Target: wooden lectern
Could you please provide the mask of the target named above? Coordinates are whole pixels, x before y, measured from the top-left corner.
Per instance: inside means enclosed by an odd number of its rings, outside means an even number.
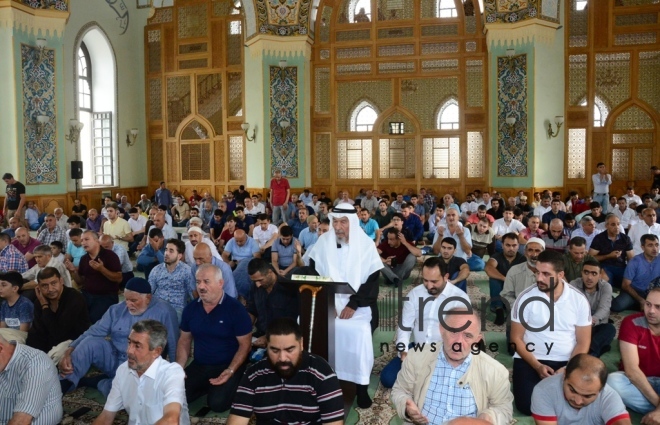
[[[311,342],[311,352],[326,359],[332,368],[335,369],[335,320],[336,316],[335,307],[335,294],[356,294],[353,289],[347,282],[333,282],[318,276],[293,275],[291,280],[299,285],[300,293],[299,299],[300,325],[303,336],[303,347],[307,352],[309,346],[310,324],[314,323]],[[355,384],[340,380],[343,396],[346,417],[355,397]],[[311,314],[314,303],[313,296],[314,291],[316,295],[313,321]],[[314,288],[310,290],[307,286]]]

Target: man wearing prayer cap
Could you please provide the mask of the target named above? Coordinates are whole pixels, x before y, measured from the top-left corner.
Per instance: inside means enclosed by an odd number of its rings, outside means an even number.
[[[112,380],[119,365],[127,360],[128,337],[132,327],[136,322],[146,319],[157,320],[167,328],[168,339],[166,351],[170,361],[174,361],[179,334],[179,330],[177,314],[170,304],[157,298],[152,298],[149,281],[135,276],[127,282],[124,293],[125,301],[110,307],[98,322],[94,324],[78,338],[70,344],[58,366],[62,377],[61,384],[63,393],[74,390],[78,385],[96,387],[106,398],[110,392]],[[95,378],[83,378],[92,365],[104,373]]]
[[[377,306],[378,288],[378,277],[383,265],[377,250],[373,242],[360,227],[356,209],[349,203],[339,202],[328,215],[332,225],[328,232],[320,236],[317,242],[310,251],[310,267],[314,269],[318,275],[331,278],[337,282],[347,282],[356,293],[352,295],[336,294],[335,304],[337,316],[335,326],[335,346],[351,352],[345,351],[335,356],[335,370],[339,379],[357,383],[357,403],[360,408],[369,408],[372,402],[367,392],[374,357],[371,334],[378,325],[378,310]]]
[[[206,237],[206,234],[201,227],[195,226],[191,226],[187,231],[189,240],[185,242],[185,253],[184,257],[185,263],[192,267],[195,265],[193,253],[196,246],[201,243],[208,245],[211,251],[212,256],[220,260],[223,260],[215,245],[210,239]]]

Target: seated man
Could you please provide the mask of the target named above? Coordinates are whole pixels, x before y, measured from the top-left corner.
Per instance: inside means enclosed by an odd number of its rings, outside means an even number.
[[[69,242],[66,251],[65,260],[67,259],[73,263],[75,267],[78,267],[81,259],[85,254],[86,252],[82,246],[82,239],[83,229],[78,228],[74,229],[71,229],[69,235]]]
[[[445,237],[452,237],[456,242],[456,248],[455,255],[464,259],[468,264],[470,270],[477,271],[483,270],[485,266],[485,262],[479,257],[472,254],[472,244],[471,233],[469,229],[463,227],[459,220],[459,211],[454,208],[448,208],[445,215],[446,219],[446,226],[441,225],[437,227],[435,235],[433,237],[433,253],[440,254],[441,250],[440,246]]]
[[[513,397],[509,388],[508,371],[503,365],[479,350],[475,351],[483,338],[479,316],[471,310],[459,309],[455,308],[445,315],[440,331],[442,343],[435,350],[429,346],[419,351],[411,351],[403,365],[392,390],[391,399],[400,418],[418,424],[443,424],[454,419],[463,417],[476,418],[475,424],[491,424],[504,425],[511,421],[513,414],[512,402]],[[447,400],[456,400],[451,406],[447,406]]]
[[[491,256],[485,266],[485,271],[489,278],[490,297],[491,299],[490,308],[495,311],[496,317],[494,324],[500,326],[504,324],[506,317],[506,312],[504,308],[504,304],[500,297],[508,271],[514,266],[525,263],[526,258],[518,252],[518,236],[514,233],[507,233],[501,238],[503,248],[502,252],[498,252]],[[530,243],[534,244],[534,240]]]
[[[28,334],[26,344],[50,354],[49,355],[57,365],[64,352],[59,345],[65,343],[67,347],[70,342],[76,339],[89,328],[90,324],[87,308],[84,298],[79,291],[64,285],[62,276],[56,268],[46,267],[37,274],[37,281],[34,320]]]
[[[148,280],[152,289],[152,293],[155,297],[168,302],[175,310],[179,319],[185,306],[193,297],[193,292],[195,288],[193,277],[191,273],[191,268],[183,261],[185,246],[183,242],[177,239],[171,239],[167,241],[163,264],[160,264],[153,269]]]
[[[306,352],[303,348],[303,340],[300,326],[291,318],[279,318],[270,323],[266,333],[267,353],[266,358],[251,366],[242,378],[227,423],[229,425],[247,425],[254,414],[258,423],[322,423],[332,425],[342,425],[344,415],[342,394],[337,376],[327,362],[319,356]]]
[[[185,394],[184,385],[185,375],[181,366],[175,362],[171,363],[161,357],[167,343],[167,328],[157,321],[148,319],[134,323],[128,337],[127,360],[118,367],[111,389],[102,412],[92,424],[97,425],[112,425],[118,411],[125,409],[128,414],[129,423],[174,423],[184,425],[191,424]]]
[[[272,245],[271,252],[271,262],[275,271],[281,276],[287,276],[293,269],[296,265],[300,256],[297,251],[300,249],[300,243],[293,235],[293,229],[283,224],[280,228],[279,236]]]
[[[192,226],[188,228],[188,241],[185,242],[185,254],[184,259],[185,263],[192,267],[195,263],[193,256],[194,248],[200,244],[206,244],[211,251],[213,256],[221,260],[221,256],[212,240],[206,237],[206,233],[198,226]]]
[[[152,297],[150,284],[144,279],[135,277],[128,282],[124,291],[125,301],[110,307],[99,321],[94,324],[76,340],[72,342],[59,363],[59,368],[63,379],[61,383],[63,392],[73,391],[79,384],[95,386],[106,398],[110,391],[113,378],[119,365],[127,360],[128,335],[133,324],[144,319],[153,319],[162,323],[168,330],[167,354],[170,360],[175,358],[176,350],[179,334],[176,312],[168,303]],[[105,374],[95,379],[81,380],[92,365]]]
[[[586,240],[583,237],[575,236],[570,239],[567,252],[564,254],[565,272],[565,277],[568,282],[570,282],[582,276],[584,262],[589,261],[597,261],[591,255],[587,254]],[[601,277],[606,280],[608,276],[602,271]]]
[[[532,415],[538,425],[576,424],[593,425],[631,425],[630,417],[619,395],[607,384],[607,368],[602,361],[592,356],[584,354],[578,354],[569,361],[563,374],[556,374],[540,382],[534,389],[532,397]]]
[[[223,289],[224,293],[234,298],[238,298],[238,294],[231,269],[229,265],[217,257],[212,255],[211,249],[205,244],[198,244],[193,251],[193,257],[195,262],[191,267],[191,272],[194,280],[197,270],[197,268],[203,264],[212,264],[219,268],[222,272],[224,281]],[[193,294],[194,298],[199,298],[195,287]]]
[[[567,364],[571,357],[580,353],[587,353],[590,344],[592,323],[590,306],[584,295],[576,288],[566,283],[564,279],[564,262],[561,254],[555,251],[544,251],[539,254],[536,264],[536,284],[522,291],[511,308],[511,343],[515,350],[513,369],[513,389],[516,407],[523,414],[530,415],[531,396],[534,388],[541,380],[553,375]]]
[[[422,256],[422,251],[407,241],[403,234],[396,227],[387,232],[386,240],[380,243],[377,248],[384,266],[381,272],[387,283],[391,283],[397,286],[409,277],[412,270],[417,263],[417,258]]]
[[[596,221],[590,216],[584,216],[580,221],[580,227],[571,234],[571,240],[574,238],[580,237],[584,239],[586,243],[586,248],[587,252],[590,250],[592,242],[596,235],[601,234],[601,230],[596,229]]]
[[[37,284],[37,276],[40,271],[47,267],[51,267],[56,268],[62,277],[65,286],[72,287],[72,282],[70,274],[64,264],[52,258],[52,252],[49,246],[45,245],[40,245],[33,250],[33,255],[36,262],[35,266],[22,274],[23,279],[28,282],[23,285],[23,290],[36,288]]]
[[[273,224],[271,224],[269,215],[264,214],[258,214],[257,219],[258,224],[253,231],[253,237],[258,243],[261,253],[264,258],[270,258],[270,249],[278,234],[278,227]]]
[[[448,268],[447,272],[449,276],[450,283],[454,284],[458,288],[467,293],[467,282],[466,280],[470,273],[470,269],[466,261],[462,258],[455,255],[456,249],[456,240],[450,236],[443,238],[440,246],[441,250],[441,258],[446,264]]]
[[[418,285],[409,292],[404,302],[396,338],[396,347],[398,355],[382,370],[380,380],[384,387],[388,388],[392,387],[410,348],[416,351],[441,340],[439,321],[441,305],[449,299],[448,303],[442,308],[444,312],[456,307],[465,307],[470,305],[470,300],[465,292],[448,282],[447,264],[438,257],[429,257],[424,263],[422,269],[422,285]],[[410,341],[412,334],[414,343]]]
[[[630,409],[645,415],[641,423],[646,424],[655,424],[660,422],[660,371],[660,320],[660,288],[653,288],[648,293],[643,313],[631,314],[623,319],[619,332],[619,343],[621,354],[621,371],[610,374],[607,382],[621,397],[625,405]]]
[[[319,235],[318,230],[319,222],[318,218],[314,215],[310,215],[307,219],[308,227],[304,229],[300,232],[299,239],[301,247],[304,251],[308,250],[315,244],[318,239]]]
[[[141,251],[137,259],[137,270],[143,272],[145,275],[145,279],[148,279],[153,268],[164,262],[165,240],[162,231],[157,228],[150,228],[147,239],[148,242]]]
[[[404,219],[403,227],[411,232],[413,245],[419,242],[422,242],[423,238],[424,229],[423,224],[419,216],[414,213],[414,205],[408,203],[404,203],[401,208],[401,213]]]
[[[127,251],[123,246],[115,242],[110,235],[104,234],[99,239],[100,244],[104,249],[112,251],[116,254],[120,261],[122,276],[122,281],[120,284],[120,288],[124,288],[126,283],[132,278],[134,277],[133,266]]]
[[[601,278],[601,269],[600,264],[595,260],[591,259],[584,261],[582,268],[582,276],[569,283],[579,289],[586,297],[589,302],[591,308],[592,322],[591,341],[589,354],[595,357],[599,357],[610,350],[610,345],[616,333],[616,329],[614,325],[609,322],[610,311],[610,307],[612,303],[612,286]]]
[[[242,304],[235,299],[224,294],[222,272],[215,265],[203,264],[198,269],[196,276],[197,290],[199,298],[186,306],[183,312],[181,323],[181,335],[177,349],[176,362],[183,367],[188,363],[194,339],[195,346],[194,359],[185,369],[187,378],[185,382],[187,402],[192,402],[202,396],[207,394],[207,404],[210,409],[217,412],[228,410],[244,371],[244,365],[251,346],[252,324],[249,316]],[[219,326],[209,327],[208,323],[223,324]]]
[[[239,229],[234,232],[234,237],[229,241],[222,254],[223,260],[232,268],[235,283],[239,294],[245,298],[249,296],[251,285],[247,271],[247,266],[251,258],[261,258],[262,254],[257,242],[252,238],[247,235],[245,231]]]
[[[41,245],[40,241],[36,239],[31,237],[27,228],[21,227],[16,230],[16,238],[11,244],[18,249],[24,256],[28,264],[28,267],[33,267],[36,265],[36,261],[34,258],[33,252],[36,247]]]
[[[46,354],[25,345],[13,343],[0,336],[0,373],[2,377],[0,381],[0,394],[2,394],[2,401],[0,405],[0,423],[7,424],[20,424],[53,425],[59,424],[63,415],[62,396],[57,377],[57,371],[53,363]]]
[[[607,216],[605,223],[607,230],[594,237],[588,254],[592,256],[601,263],[601,265],[608,277],[610,284],[617,288],[621,287],[627,262],[631,260],[634,256],[632,244],[628,236],[624,233],[620,231],[619,218],[615,215],[611,214]]]
[[[287,284],[282,276],[277,273],[265,260],[256,258],[251,260],[248,265],[248,273],[254,285],[252,289],[252,293],[247,305],[248,312],[256,329],[254,336],[258,338],[251,343],[254,347],[265,348],[267,341],[266,336],[267,330],[273,320],[285,317],[290,319],[297,320],[299,313],[298,285]]]
[[[629,309],[637,309],[644,310],[645,300],[649,290],[660,276],[660,259],[659,252],[660,248],[657,236],[652,234],[646,234],[641,236],[643,251],[642,253],[633,257],[629,262],[624,272],[621,291],[612,303],[612,312],[619,312]]]
[[[373,219],[366,208],[363,208],[359,213],[360,222],[359,220],[360,226],[371,239],[375,241],[376,245],[380,242],[381,234],[381,230],[377,221]]]

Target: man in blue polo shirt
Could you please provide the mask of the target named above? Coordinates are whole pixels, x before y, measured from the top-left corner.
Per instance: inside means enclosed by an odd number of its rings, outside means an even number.
[[[359,214],[359,225],[369,237],[377,243],[381,242],[380,241],[381,231],[378,224],[376,220],[372,219],[370,214],[367,209],[362,209]]]
[[[660,276],[659,240],[657,236],[652,234],[646,234],[641,236],[642,253],[633,257],[629,262],[624,272],[621,291],[619,295],[612,302],[611,311],[615,312],[619,312],[630,309],[637,309],[640,305],[642,310],[649,291],[653,284]]]
[[[546,231],[548,231],[550,224],[553,219],[559,219],[563,222],[566,213],[560,210],[561,200],[557,199],[553,199],[551,202],[551,210],[543,214],[541,228]]]
[[[196,276],[197,291],[200,298],[192,302],[184,308],[181,323],[181,335],[177,347],[176,360],[185,370],[187,378],[185,384],[187,401],[190,403],[207,393],[207,404],[210,409],[217,412],[228,410],[244,371],[245,362],[251,347],[252,323],[247,311],[240,302],[224,294],[222,272],[217,267],[210,264],[202,264],[198,269]],[[193,340],[195,344],[194,360],[185,368],[189,358]]]
[[[303,229],[308,227],[307,219],[308,215],[308,210],[304,208],[297,211],[297,217],[299,218],[294,218],[288,221],[288,226],[292,229],[294,238],[299,238],[300,233]]]
[[[297,260],[296,262],[297,249],[296,245],[300,244],[298,240],[293,236],[293,230],[288,226],[281,226],[280,229],[279,237],[273,242],[271,250],[271,259],[272,265],[277,274],[281,276],[285,276],[296,266]]]

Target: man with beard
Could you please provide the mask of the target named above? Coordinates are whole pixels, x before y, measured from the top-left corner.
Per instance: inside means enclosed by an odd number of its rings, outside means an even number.
[[[430,257],[424,261],[422,269],[422,277],[423,285],[418,285],[410,291],[404,300],[400,324],[397,328],[396,342],[397,356],[385,366],[381,373],[380,381],[386,389],[392,387],[401,368],[402,363],[411,347],[418,348],[441,340],[439,318],[441,314],[440,307],[447,299],[451,300],[443,307],[443,311],[448,311],[454,308],[470,306],[470,300],[466,293],[449,282],[448,265],[440,257]]]
[[[70,342],[78,338],[90,325],[87,309],[84,298],[79,291],[64,285],[63,278],[57,268],[46,267],[37,274],[38,285],[35,290],[35,304],[34,319],[28,335],[26,344],[32,347],[48,353],[57,364],[63,354],[62,350],[54,350],[52,349],[66,341]]]
[[[513,391],[516,406],[520,412],[526,415],[531,415],[531,398],[534,387],[542,380],[555,374],[565,367],[569,360],[578,353],[588,353],[591,340],[592,317],[590,304],[584,294],[564,280],[564,260],[562,254],[548,250],[539,254],[536,263],[536,284],[524,290],[517,298],[511,309],[511,343],[515,350],[513,368]]]
[[[186,263],[182,261],[185,251],[185,244],[177,239],[171,239],[167,241],[163,264],[157,265],[151,272],[149,278],[149,283],[152,289],[152,292],[155,297],[170,303],[177,313],[179,320],[186,303],[191,300],[195,286],[193,277],[190,267]]]
[[[206,237],[206,233],[198,226],[191,226],[188,230],[188,241],[185,242],[185,254],[184,259],[185,263],[192,267],[195,263],[193,255],[195,247],[201,243],[208,246],[212,254],[212,256],[222,260],[222,258],[215,245],[210,239]]]
[[[129,423],[176,423],[182,425],[190,424],[184,386],[185,375],[182,367],[176,363],[171,363],[161,357],[167,343],[167,329],[157,320],[143,320],[134,324],[128,337],[127,360],[119,366],[106,402],[102,412],[92,424],[97,425],[112,425],[118,411],[125,409],[129,416]]]
[[[607,367],[602,361],[590,355],[578,354],[571,359],[567,365],[565,373],[556,375],[543,380],[535,387],[532,397],[532,415],[537,423],[552,425],[560,424],[609,425],[631,425],[630,417],[620,397],[611,387],[606,385],[607,377]]]
[[[526,260],[524,256],[518,252],[518,240],[515,233],[508,233],[502,236],[502,241],[503,251],[496,253],[490,257],[485,266],[485,271],[489,278],[490,299],[490,308],[495,311],[496,315],[495,324],[499,326],[503,325],[506,317],[503,303],[500,297],[504,284],[504,282],[510,269],[516,265],[525,263]]]
[[[527,261],[511,267],[505,277],[504,284],[500,296],[502,299],[507,301],[507,308],[511,308],[518,296],[527,288],[533,286],[536,282],[536,264],[539,254],[545,250],[545,243],[540,238],[530,238],[525,247],[525,256]]]
[[[344,412],[342,394],[337,376],[325,360],[318,356],[304,351],[301,330],[294,320],[289,318],[281,318],[273,321],[268,328],[266,336],[267,344],[267,357],[251,366],[244,375],[234,399],[227,425],[247,425],[252,415],[256,415],[257,424],[268,423],[294,423],[339,425],[343,423]]]
[[[125,301],[110,307],[103,317],[78,338],[70,344],[59,364],[60,375],[64,378],[60,381],[63,393],[74,390],[78,385],[96,387],[106,398],[109,394],[113,378],[119,365],[127,360],[128,337],[133,324],[141,320],[148,319],[157,320],[167,328],[167,355],[170,360],[175,358],[179,332],[177,316],[173,308],[166,302],[152,297],[150,284],[144,279],[136,277],[127,283],[124,293]],[[96,366],[103,374],[93,378],[84,378],[91,366]]]

